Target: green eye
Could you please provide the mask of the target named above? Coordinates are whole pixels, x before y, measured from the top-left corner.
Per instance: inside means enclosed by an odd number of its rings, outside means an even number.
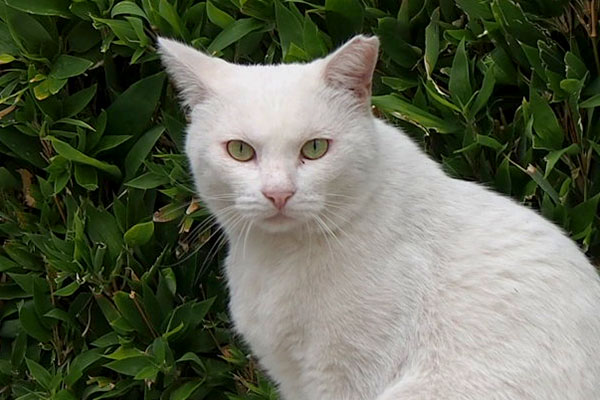
[[[242,162],[250,161],[254,158],[255,152],[253,148],[248,144],[240,140],[232,140],[227,143],[227,150],[230,156],[236,160]]]
[[[315,160],[320,158],[324,156],[328,150],[329,142],[327,139],[312,139],[304,144],[301,150],[302,156],[310,160]]]

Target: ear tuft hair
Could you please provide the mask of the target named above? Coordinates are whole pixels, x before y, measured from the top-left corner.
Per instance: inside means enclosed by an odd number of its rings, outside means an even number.
[[[352,91],[357,98],[362,102],[368,102],[371,93],[372,79],[373,74],[377,61],[379,46],[379,39],[376,37],[369,37],[362,35],[357,35],[332,54],[326,58],[326,64],[324,72],[325,81],[332,86]]]
[[[206,83],[221,68],[228,63],[217,58],[211,57],[189,46],[174,40],[158,37],[158,53],[160,54],[162,62],[180,93],[184,106],[190,109],[203,101],[209,96],[211,91],[209,87]]]

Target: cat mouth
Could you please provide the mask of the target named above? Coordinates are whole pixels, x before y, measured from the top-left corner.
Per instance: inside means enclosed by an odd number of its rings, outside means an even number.
[[[280,212],[278,213],[268,217],[264,220],[265,222],[274,223],[284,223],[293,220],[293,218],[284,214]]]

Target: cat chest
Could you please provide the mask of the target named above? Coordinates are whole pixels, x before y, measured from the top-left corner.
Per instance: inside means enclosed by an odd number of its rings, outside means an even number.
[[[390,353],[401,354],[399,347],[403,335],[396,327],[384,328],[387,320],[396,320],[385,309],[389,303],[369,303],[368,299],[374,295],[361,293],[346,280],[340,277],[330,280],[323,276],[310,282],[282,276],[269,278],[248,274],[230,283],[231,292],[230,309],[236,328],[250,346],[253,354],[270,375],[283,387],[305,391],[306,398],[334,398],[361,399],[374,397],[393,373],[397,372],[397,361],[390,359]],[[331,396],[332,389],[337,395]]]
[[[359,382],[350,378],[358,373],[365,374],[365,370],[382,371],[390,369],[388,352],[397,346],[401,336],[397,330],[373,329],[368,327],[383,327],[390,302],[386,301],[378,304],[368,301],[374,298],[373,294],[360,292],[357,282],[350,276],[338,276],[330,277],[323,275],[307,277],[283,275],[283,267],[279,274],[274,272],[265,277],[255,273],[244,273],[230,277],[230,309],[236,329],[251,347],[253,353],[268,371],[274,373],[277,380],[288,375],[290,380],[312,382],[316,379],[323,379],[327,376],[334,380],[342,382],[344,387],[349,386],[348,381]],[[252,266],[247,266],[244,272],[252,271]],[[376,290],[381,291],[381,284]]]
[[[230,281],[230,310],[236,328],[251,346],[254,353],[261,357],[277,351],[288,353],[296,351],[304,351],[307,344],[307,329],[315,323],[315,309],[320,301],[317,297],[309,294],[307,289],[301,286],[298,281],[282,276],[263,277],[252,274],[245,274]]]

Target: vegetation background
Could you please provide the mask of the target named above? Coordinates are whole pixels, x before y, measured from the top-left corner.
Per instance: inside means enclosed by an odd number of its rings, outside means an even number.
[[[598,202],[600,198],[600,66],[598,51],[598,0],[535,0],[305,0],[0,0],[0,399],[231,399],[277,399],[275,391],[257,370],[243,345],[232,335],[226,309],[226,293],[220,266],[224,240],[204,208],[196,201],[182,146],[185,121],[155,52],[157,34],[182,40],[211,54],[239,63],[305,62],[324,55],[357,32],[379,35],[383,48],[374,83],[374,112],[401,126],[454,176],[481,182],[536,209],[567,231],[594,260],[600,257]]]

